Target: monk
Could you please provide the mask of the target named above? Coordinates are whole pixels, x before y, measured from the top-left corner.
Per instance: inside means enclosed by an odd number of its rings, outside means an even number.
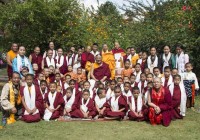
[[[136,65],[137,61],[139,58],[139,56],[135,51],[134,47],[131,47],[130,50],[130,55],[126,58],[131,62],[131,66],[134,67]]]
[[[57,50],[57,54],[59,54],[55,57],[56,61],[56,68],[58,68],[60,72],[60,73],[64,75],[67,71],[67,69],[66,69],[68,64],[67,63],[66,58],[63,54],[63,49],[62,48],[58,48]]]
[[[130,109],[128,113],[128,116],[130,120],[139,121],[143,121],[144,119],[143,104],[142,94],[140,94],[140,91],[138,87],[134,87],[133,90],[132,96],[131,96],[128,98],[129,106]]]
[[[15,43],[13,43],[11,47],[11,50],[7,53],[6,57],[7,65],[8,63],[7,68],[7,72],[9,80],[11,79],[13,70],[12,69],[12,63],[13,59],[17,56],[18,49],[18,45]]]
[[[38,122],[42,118],[44,110],[43,98],[41,93],[39,87],[33,84],[33,75],[29,74],[27,74],[25,78],[26,78],[26,86],[20,88],[20,93],[22,97],[23,110],[22,116],[22,120],[28,123],[34,122]]]
[[[116,68],[122,68],[123,66],[123,62],[126,58],[125,59],[126,55],[123,49],[121,49],[119,43],[117,42],[115,42],[115,46],[113,50],[112,48],[112,52],[115,58]]]
[[[97,95],[96,95],[94,100],[96,109],[97,111],[97,116],[94,118],[98,119],[96,118],[101,118],[105,116],[105,111],[106,107],[103,105],[106,104],[107,100],[106,97],[106,93],[104,89],[102,88],[98,88],[97,93]]]
[[[47,52],[47,57],[43,58],[42,65],[42,69],[44,69],[45,67],[54,66],[52,67],[56,68],[56,64],[57,62],[55,58],[53,56],[53,52],[50,48]]]
[[[107,44],[104,44],[103,47],[101,54],[102,56],[102,61],[107,64],[109,65],[109,67],[111,75],[111,76],[112,81],[115,77],[115,59],[113,54],[112,51],[109,51],[108,48]]]
[[[84,90],[82,96],[82,97],[77,105],[77,109],[75,111],[71,112],[71,117],[74,118],[80,118],[91,119],[95,117],[96,115],[96,111],[93,100],[90,98],[90,94],[89,90]]]
[[[171,75],[171,71],[170,66],[166,66],[164,69],[164,76],[161,78],[162,82],[162,87],[163,85],[166,89],[169,85],[170,87],[170,85],[173,81],[173,77]]]
[[[92,47],[88,46],[86,47],[86,51],[81,54],[81,67],[85,69],[86,67],[86,71],[88,66],[89,68],[89,70],[92,62],[93,64],[95,60],[94,59],[94,55],[89,52],[91,52],[91,48]]]
[[[99,54],[101,53],[98,51],[98,47],[99,47],[97,43],[93,43],[92,48],[91,54],[95,55],[94,56],[94,57]]]
[[[63,95],[60,93],[56,91],[57,87],[56,83],[55,82],[51,82],[49,86],[50,92],[49,91],[46,95],[45,93],[45,99],[44,99],[46,107],[44,114],[43,120],[44,119],[46,121],[53,120],[59,118],[61,116],[63,116],[64,102]]]
[[[86,81],[86,78],[85,73],[81,67],[80,67],[78,68],[77,69],[77,81],[78,83],[82,81]]]
[[[154,77],[153,83],[154,85],[150,92],[148,96],[149,114],[149,118],[150,122],[152,125],[161,124],[161,123],[165,126],[169,126],[171,121],[172,115],[171,110],[172,112],[172,100],[170,91],[162,86],[162,83],[160,78],[156,77],[155,79]]]
[[[187,98],[185,89],[183,83],[181,81],[181,77],[180,75],[176,75],[175,77],[174,75],[174,83],[171,83],[171,85],[169,87],[170,92],[172,96],[172,108],[173,106],[172,115],[172,119],[182,119],[186,114],[186,102]]]
[[[127,102],[126,97],[125,97],[122,95],[120,86],[116,86],[114,90],[115,96],[111,97],[109,101],[108,101],[106,105],[105,103],[106,111],[106,117],[108,117],[108,119],[123,119],[126,114],[127,110]]]
[[[56,52],[54,42],[50,41],[52,42],[49,42],[49,46],[48,46],[51,51],[52,49],[53,54],[52,52],[52,58],[55,58],[57,55],[57,50]],[[43,58],[47,57],[47,51],[45,51],[43,57]]]
[[[3,115],[2,119],[3,121],[3,125],[10,124],[16,122],[15,117],[21,115],[21,97],[19,92],[20,80],[20,74],[16,72],[13,72],[12,75],[11,81],[5,84],[3,87],[0,100],[0,106],[2,110]]]
[[[64,98],[65,104],[64,111],[63,115],[66,117],[71,117],[71,112],[75,111],[77,108],[77,103],[80,101],[76,99],[79,99],[77,98],[76,97],[75,92],[72,91],[74,90],[70,87],[69,86],[66,90],[66,92],[63,98]]]
[[[41,71],[42,69],[42,63],[43,57],[40,53],[40,48],[38,46],[34,48],[34,52],[29,55],[29,59],[32,65],[36,65],[34,67],[38,68],[37,69],[33,69],[35,72],[36,78],[37,76]]]
[[[91,78],[96,81],[99,81],[104,82],[105,80],[109,80],[111,75],[110,73],[108,64],[107,64],[103,62],[102,61],[102,57],[99,55],[98,55],[95,57],[96,61],[92,66],[90,73],[91,74]]]

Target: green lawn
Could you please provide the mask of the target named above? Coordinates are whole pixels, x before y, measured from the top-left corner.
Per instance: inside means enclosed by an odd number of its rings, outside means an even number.
[[[137,139],[146,139],[151,140],[155,139],[160,140],[160,139],[165,140],[180,140],[178,139],[184,140],[189,139],[193,140],[196,139],[200,139],[200,114],[199,114],[189,109],[187,111],[187,116],[182,120],[173,121],[169,127],[157,126],[152,126],[146,122],[118,121],[91,122],[82,121],[82,122],[78,121],[70,122],[57,122],[53,121],[49,122],[42,121],[38,123],[29,124],[19,121],[11,125],[7,125],[4,129],[0,129],[0,140],[21,140],[38,139],[55,140],[69,139],[94,140],[109,139],[107,140],[114,139],[132,139],[130,140]],[[196,101],[196,108],[199,108],[200,104],[200,96],[197,96]],[[1,112],[0,117],[1,119]]]

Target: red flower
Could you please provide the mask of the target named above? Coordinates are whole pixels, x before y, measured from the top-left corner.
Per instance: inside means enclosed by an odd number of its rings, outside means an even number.
[[[184,11],[186,11],[187,10],[187,6],[183,6],[182,9]]]

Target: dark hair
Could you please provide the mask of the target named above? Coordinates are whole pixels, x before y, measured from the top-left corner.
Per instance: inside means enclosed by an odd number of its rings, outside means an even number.
[[[34,76],[33,74],[28,74],[25,76],[25,80],[27,77],[31,77],[33,80]]]
[[[180,78],[182,77],[178,74],[176,75],[175,76],[174,74],[173,79],[178,78],[182,79]]]
[[[124,85],[128,84],[129,85],[131,84],[129,82],[125,82]]]
[[[184,65],[186,66],[187,65],[191,65],[193,67],[192,63],[190,62],[188,62]]]
[[[20,76],[20,73],[16,71],[15,70],[12,74],[12,78],[14,75],[15,74],[16,74]]]
[[[141,67],[141,64],[140,63],[136,63],[135,67],[136,65],[137,67],[137,65]]]
[[[128,59],[127,58],[124,62],[124,63],[129,62],[130,64],[130,60]]]
[[[50,84],[49,82],[49,86],[54,84],[54,86],[55,84],[57,88],[57,84],[55,82],[51,82]]]
[[[55,77],[57,75],[61,76],[61,74],[59,73],[55,73]]]
[[[45,80],[41,80],[40,82],[40,86],[43,82],[44,83],[47,85],[47,81]]]
[[[153,48],[157,49],[156,50],[158,49],[154,46],[152,46],[151,45],[150,50]]]
[[[139,90],[139,87],[138,86],[134,86],[132,89],[132,91]]]
[[[116,85],[117,83],[117,81],[115,80],[111,80],[110,83],[113,83],[113,81]]]
[[[121,92],[121,87],[119,86],[115,86],[114,91],[117,91],[115,90],[120,89]]]
[[[140,75],[140,78],[143,74],[146,78],[146,74],[142,72]]]
[[[130,76],[131,78],[132,76],[136,77],[136,75],[132,73]]]
[[[172,71],[175,70],[179,71],[178,70],[177,68],[173,68]]]
[[[69,86],[66,90],[66,91],[69,90],[72,92],[73,92],[73,89],[70,87]]]
[[[123,80],[122,77],[118,77],[117,80],[118,82],[119,79]]]
[[[86,92],[90,94],[90,91],[88,89],[84,89],[83,92],[83,93]]]
[[[75,83],[77,82],[73,79],[72,78],[69,82],[70,85],[73,81]]]
[[[178,48],[184,49],[183,45],[181,44],[177,44],[176,46],[176,50]]]
[[[159,67],[155,67],[154,66],[153,71],[156,69],[158,69],[160,71]]]
[[[68,76],[71,78],[71,75],[67,74],[66,76],[65,74],[65,77]]]
[[[172,48],[168,45],[166,45],[162,48],[165,49],[163,48],[168,47],[170,49]]]
[[[164,72],[166,70],[170,70],[171,72],[171,70],[170,66],[166,66],[164,69]]]
[[[103,88],[99,88],[97,91],[97,95],[99,95],[103,93],[104,89]]]
[[[147,76],[150,75],[153,77],[155,76],[151,73],[150,73],[148,74],[147,75]]]
[[[93,47],[94,45],[98,47],[98,43],[93,43]]]

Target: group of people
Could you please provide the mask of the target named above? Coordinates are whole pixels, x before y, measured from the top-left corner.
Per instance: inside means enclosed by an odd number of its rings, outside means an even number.
[[[101,52],[97,42],[91,46],[83,47],[72,46],[65,54],[62,48],[55,49],[54,42],[50,42],[48,50],[46,50],[42,56],[39,47],[35,47],[33,53],[28,57],[25,56],[27,49],[23,46],[19,46],[15,43],[12,44],[11,49],[7,54],[8,74],[9,82],[5,84],[2,90],[0,101],[3,114],[3,124],[9,124],[15,122],[17,118],[27,122],[37,122],[43,119],[47,121],[52,120],[64,120],[76,118],[93,119],[109,119],[141,121],[149,121],[151,125],[162,124],[169,127],[171,120],[182,119],[186,114],[186,108],[193,108],[195,100],[195,93],[199,88],[197,77],[192,71],[193,67],[189,60],[189,56],[184,53],[181,45],[176,45],[176,54],[171,53],[169,46],[164,46],[162,54],[158,54],[155,47],[151,47],[149,52],[139,52],[138,55],[133,47],[127,48],[125,52],[120,46],[118,42],[115,41],[114,48],[110,51],[107,45],[103,43]]]

